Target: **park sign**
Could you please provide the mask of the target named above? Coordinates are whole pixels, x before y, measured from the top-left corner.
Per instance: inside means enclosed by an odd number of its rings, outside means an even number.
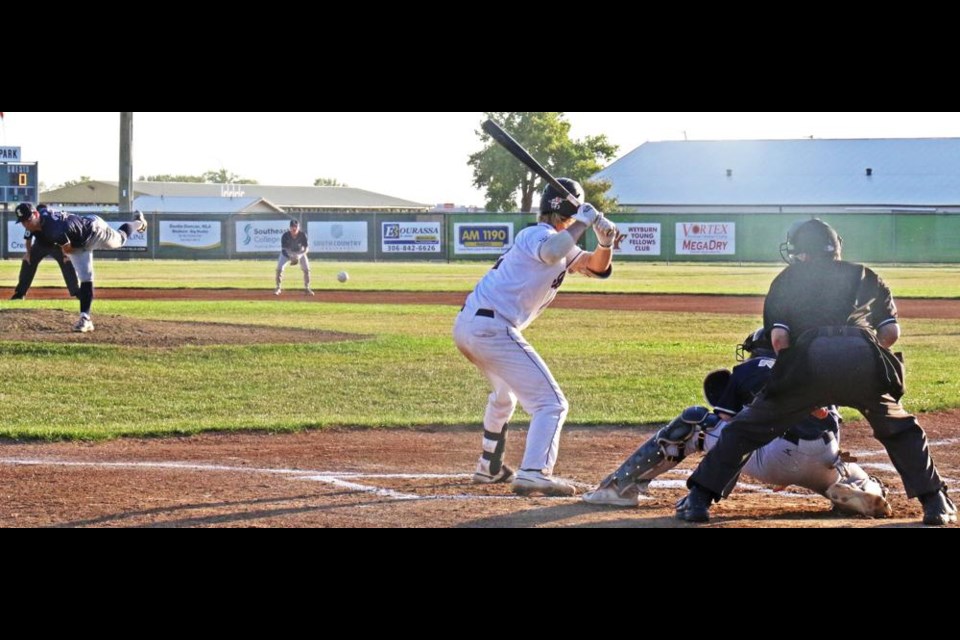
[[[16,147],[0,146],[0,162],[10,162],[19,163],[21,160],[21,147]]]

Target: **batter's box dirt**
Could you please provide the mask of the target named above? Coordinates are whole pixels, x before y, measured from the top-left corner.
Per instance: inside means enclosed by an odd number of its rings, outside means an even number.
[[[230,324],[147,320],[116,315],[94,314],[95,330],[90,333],[76,333],[71,330],[78,313],[59,310],[7,309],[0,311],[0,333],[4,340],[33,342],[37,341],[156,348],[173,348],[187,346],[311,343],[359,340],[369,338],[363,335],[327,331]]]

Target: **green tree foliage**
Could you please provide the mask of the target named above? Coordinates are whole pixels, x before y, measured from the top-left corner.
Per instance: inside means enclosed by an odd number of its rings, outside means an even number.
[[[226,184],[258,184],[257,180],[241,178],[237,175],[225,169],[207,171],[200,175],[182,175],[164,174],[149,176],[139,176],[138,181],[157,182],[203,183]]]
[[[570,139],[570,123],[565,120],[563,112],[486,112],[485,116],[497,122],[555,176],[572,178],[582,183],[586,192],[586,199],[602,211],[613,211],[617,206],[616,200],[605,196],[611,185],[608,181],[591,182],[587,179],[599,170],[616,155],[617,147],[609,142],[605,135],[589,136],[581,140]],[[474,186],[486,190],[486,211],[515,211],[519,200],[519,211],[527,213],[539,204],[537,196],[543,187],[542,181],[485,133],[478,129],[477,134],[484,145],[482,150],[470,156],[468,163],[473,169]]]
[[[76,180],[67,180],[62,184],[53,188],[65,188],[81,184],[92,181],[92,178],[89,176],[82,176]]]
[[[341,182],[334,178],[325,178],[321,177],[316,179],[313,186],[321,186],[344,187],[350,186]]]
[[[157,182],[197,183],[201,183],[205,182],[204,177],[202,176],[181,175],[161,174],[162,175],[144,176],[139,176],[138,181]]]

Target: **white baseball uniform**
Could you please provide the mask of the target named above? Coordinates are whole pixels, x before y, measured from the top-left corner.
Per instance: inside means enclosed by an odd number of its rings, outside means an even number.
[[[548,265],[540,256],[542,244],[558,232],[550,224],[540,223],[518,233],[512,247],[500,257],[494,266],[479,282],[469,296],[454,325],[454,339],[461,352],[485,373],[493,388],[485,411],[483,450],[478,469],[489,473],[491,458],[518,401],[531,417],[521,469],[536,470],[550,476],[557,459],[560,434],[570,405],[546,364],[520,332],[534,321],[553,300],[567,273],[580,273],[595,277],[608,277],[612,269],[597,275],[586,268],[590,254],[575,246],[558,262]]]

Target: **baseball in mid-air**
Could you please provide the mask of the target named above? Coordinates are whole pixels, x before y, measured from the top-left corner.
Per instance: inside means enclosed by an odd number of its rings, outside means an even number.
[[[337,274],[337,280],[342,283],[343,283],[348,281],[349,277],[348,273],[346,271],[342,271]]]

